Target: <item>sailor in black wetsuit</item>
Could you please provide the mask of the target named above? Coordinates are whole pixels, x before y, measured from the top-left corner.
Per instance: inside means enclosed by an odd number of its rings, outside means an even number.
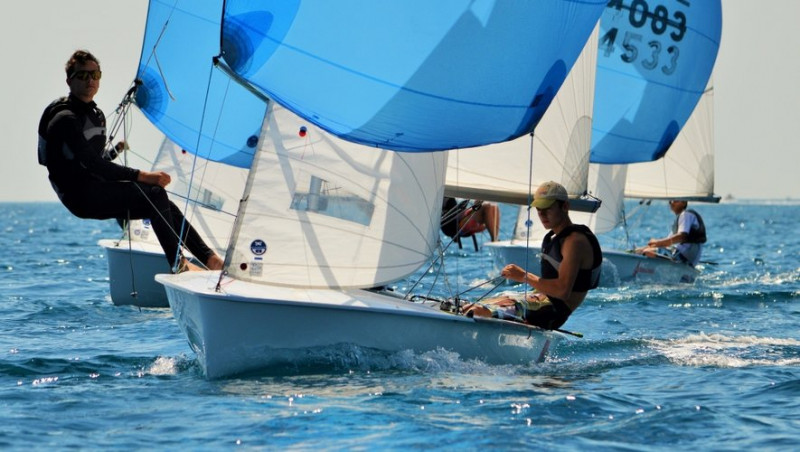
[[[507,265],[501,272],[502,277],[531,285],[536,291],[526,295],[508,294],[468,306],[467,314],[520,320],[547,329],[558,329],[584,300],[589,290],[598,286],[602,261],[602,252],[596,237],[586,226],[572,224],[568,214],[569,204],[567,190],[561,185],[553,181],[542,184],[536,191],[531,206],[535,208],[544,227],[550,230],[542,243],[542,275],[538,276],[527,272],[515,264]]]
[[[51,183],[59,198],[69,211],[80,218],[99,219],[129,218],[134,219],[149,218],[170,265],[177,262],[177,270],[198,269],[182,257],[178,231],[183,230],[183,240],[187,248],[210,269],[220,269],[223,261],[208,246],[184,218],[180,211],[168,198],[164,188],[172,179],[165,172],[149,172],[114,164],[110,153],[114,150],[109,143],[106,151],[106,122],[104,114],[93,101],[100,84],[101,73],[98,61],[90,52],[79,50],[72,55],[66,65],[67,83],[70,89],[70,96],[53,101],[45,110],[39,124],[39,162],[47,167]]]

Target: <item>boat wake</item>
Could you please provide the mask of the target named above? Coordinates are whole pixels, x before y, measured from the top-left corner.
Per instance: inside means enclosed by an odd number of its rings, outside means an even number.
[[[677,365],[688,366],[705,366],[725,368],[735,368],[761,366],[795,366],[800,365],[800,341],[793,339],[750,336],[729,336],[721,334],[706,334],[700,333],[678,339],[666,340],[649,340],[650,345],[673,363]]]

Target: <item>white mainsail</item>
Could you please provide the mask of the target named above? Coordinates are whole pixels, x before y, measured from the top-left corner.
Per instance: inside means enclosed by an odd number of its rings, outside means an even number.
[[[714,141],[713,74],[704,92],[686,124],[665,156],[653,162],[630,164],[628,168],[628,175],[624,191],[627,198],[665,199],[680,199],[716,202],[720,199],[714,193]]]
[[[665,156],[656,161],[623,165],[590,164],[589,189],[591,194],[604,200],[601,206],[596,213],[575,212],[570,214],[573,221],[587,225],[598,234],[610,232],[624,221],[624,198],[639,199],[683,199],[716,202],[720,199],[714,194],[713,80],[709,80],[708,86],[686,124]]]

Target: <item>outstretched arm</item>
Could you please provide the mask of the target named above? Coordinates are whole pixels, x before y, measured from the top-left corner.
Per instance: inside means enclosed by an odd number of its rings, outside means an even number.
[[[660,239],[652,239],[648,242],[648,246],[658,248],[666,248],[673,245],[685,242],[688,238],[688,234],[684,232],[682,232]]]
[[[561,248],[563,259],[558,270],[558,279],[543,279],[536,275],[526,272],[520,267],[514,264],[507,265],[500,274],[504,277],[519,282],[524,282],[547,295],[566,300],[571,296],[573,287],[582,263],[586,256],[593,257],[592,248],[587,238],[582,234],[571,234],[565,238]]]

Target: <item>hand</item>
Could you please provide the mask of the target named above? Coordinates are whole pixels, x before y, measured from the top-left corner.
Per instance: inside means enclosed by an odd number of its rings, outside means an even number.
[[[659,240],[651,238],[648,242],[648,246],[651,247],[658,247],[657,244]]]
[[[119,153],[129,149],[129,148],[128,144],[124,141],[119,141],[114,147],[118,154]]]
[[[508,307],[515,306],[516,302],[516,301],[508,297],[505,297],[498,300],[494,303],[493,304],[500,307]]]
[[[524,282],[527,272],[520,267],[514,264],[509,264],[501,270],[501,274],[504,278],[513,280],[517,282]]]
[[[144,171],[140,171],[138,181],[141,182],[154,185],[158,185],[162,187],[166,187],[171,181],[171,177],[166,173],[162,171],[152,172]]]

